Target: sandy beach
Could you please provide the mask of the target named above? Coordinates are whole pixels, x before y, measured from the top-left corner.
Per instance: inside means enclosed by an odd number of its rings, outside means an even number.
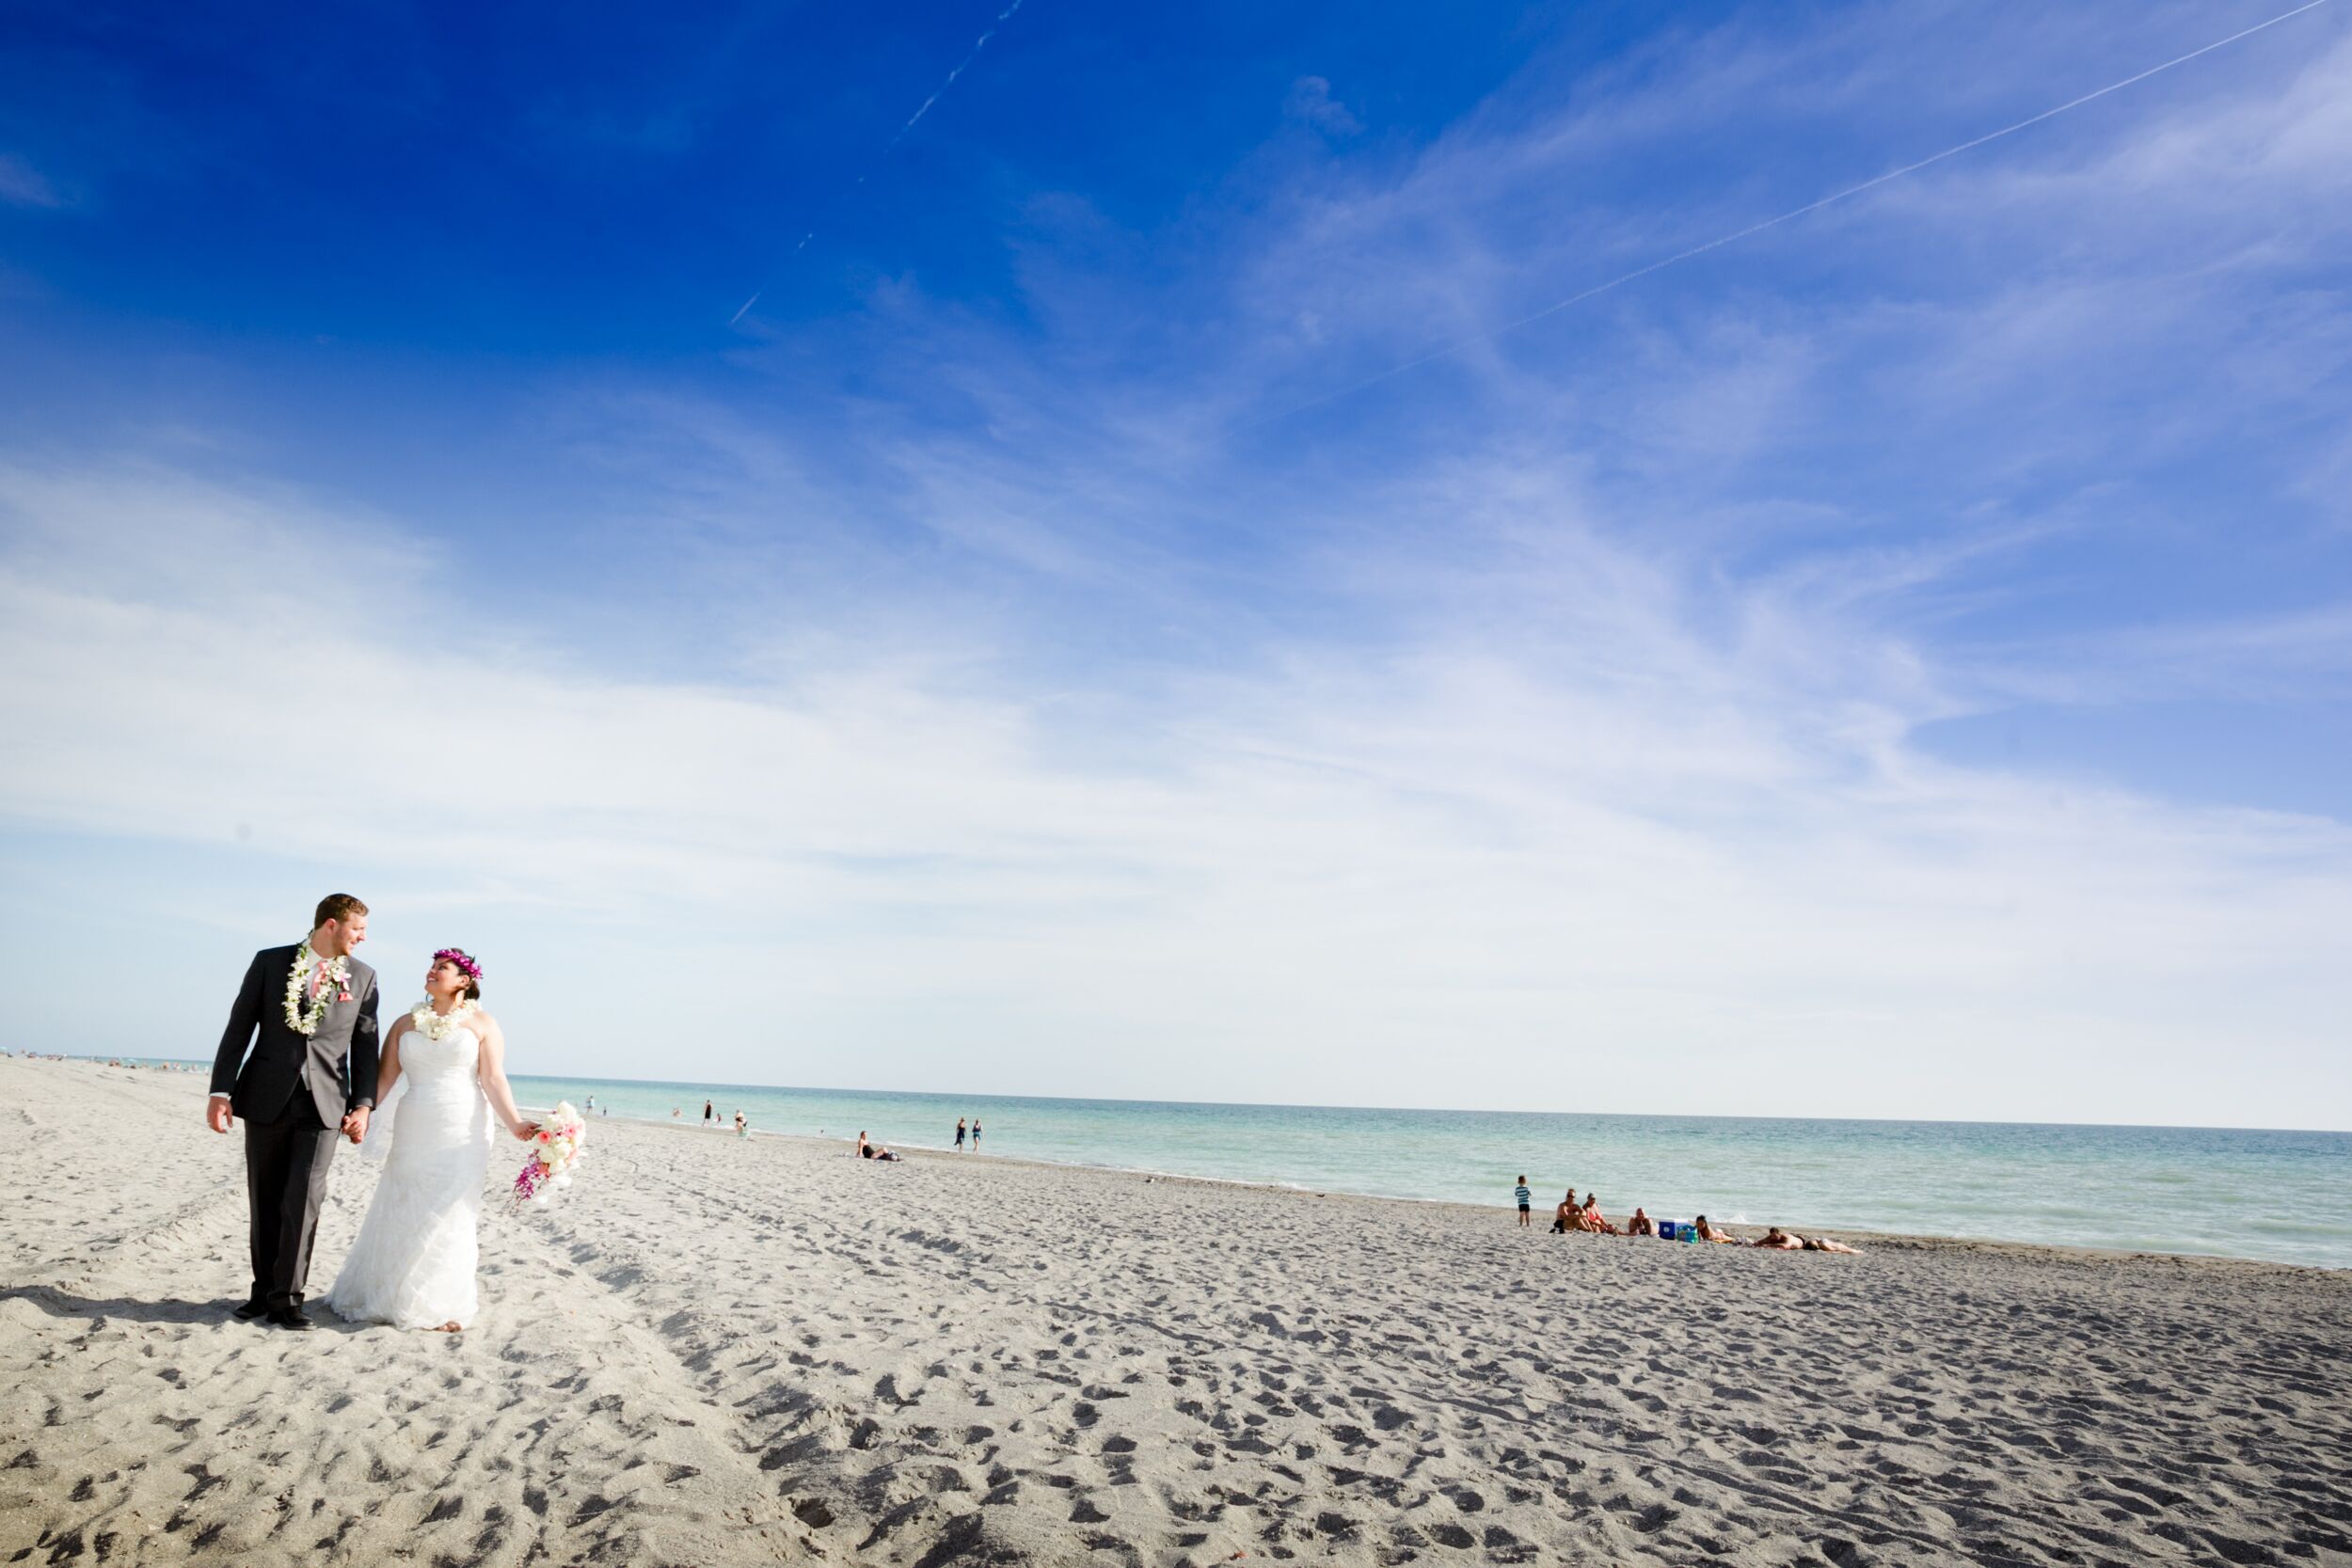
[[[2352,1562],[2352,1275],[2246,1263],[1866,1237],[1863,1257],[1791,1255],[1523,1232],[1495,1209],[1336,1197],[939,1154],[877,1166],[829,1144],[599,1121],[580,1182],[552,1207],[485,1216],[482,1318],[457,1338],[348,1326],[316,1305],[354,1235],[375,1174],[348,1149],[338,1156],[310,1288],[320,1331],[301,1337],[230,1320],[245,1283],[241,1142],[202,1129],[200,1077],[12,1058],[0,1061],[0,1561],[722,1564],[741,1562],[1205,1564],[1218,1561],[2095,1564]]]

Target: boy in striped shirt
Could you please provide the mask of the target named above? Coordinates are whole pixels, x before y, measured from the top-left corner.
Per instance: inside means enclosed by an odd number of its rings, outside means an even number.
[[[1528,1227],[1531,1223],[1531,1212],[1532,1193],[1525,1175],[1520,1175],[1515,1192],[1518,1207],[1518,1223],[1520,1227]]]

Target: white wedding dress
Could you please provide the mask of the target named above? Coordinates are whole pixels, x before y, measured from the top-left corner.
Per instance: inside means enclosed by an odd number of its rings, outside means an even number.
[[[411,1028],[398,1041],[402,1075],[387,1103],[373,1114],[362,1154],[383,1158],[383,1173],[356,1241],[326,1298],[326,1306],[345,1321],[384,1323],[404,1328],[435,1328],[449,1323],[469,1325],[477,1310],[478,1227],[494,1125],[489,1103],[477,1077],[479,1040],[470,1028],[460,1024],[437,1042]]]

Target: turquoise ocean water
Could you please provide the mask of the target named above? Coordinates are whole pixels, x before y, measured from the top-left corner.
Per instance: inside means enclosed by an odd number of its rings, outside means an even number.
[[[1516,1177],[1526,1173],[1544,1210],[1569,1185],[1597,1192],[1613,1220],[1644,1204],[1653,1217],[1758,1223],[2231,1256],[2352,1268],[2352,1133],[2199,1129],[1361,1109],[892,1093],[517,1076],[517,1098],[532,1104],[595,1100],[612,1116],[698,1123],[707,1098],[724,1122],[740,1107],[757,1131],[848,1137],[862,1130],[891,1147],[948,1148],[960,1115],[984,1124],[983,1154],[1411,1198],[1507,1204]]]
[[[2352,1268],[2352,1133],[2251,1130],[1359,1109],[852,1091],[516,1075],[514,1086],[524,1104],[595,1101],[612,1117],[698,1124],[707,1099],[724,1123],[741,1107],[756,1131],[848,1138],[861,1130],[891,1147],[946,1148],[958,1117],[980,1118],[988,1155],[1268,1183],[1318,1191],[1503,1205],[1523,1172],[1547,1211],[1566,1185],[1599,1193],[1604,1212],[1620,1220],[1639,1202],[1655,1217],[1839,1228],[2236,1257]]]

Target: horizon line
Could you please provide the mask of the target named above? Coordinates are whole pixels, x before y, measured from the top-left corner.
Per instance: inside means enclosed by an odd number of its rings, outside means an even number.
[[[1791,1116],[1760,1114],[1529,1109],[1452,1105],[1400,1106],[1271,1101],[1196,1100],[1093,1095],[1051,1095],[988,1091],[910,1089],[686,1080],[649,1080],[570,1073],[516,1073],[510,1079],[564,1080],[630,1085],[803,1093],[923,1096],[930,1098],[1270,1110],[1376,1112],[1410,1115],[1456,1114],[1516,1117],[1581,1117],[1720,1121],[1836,1122],[1873,1125],[2016,1128],[2095,1128],[2122,1131],[2238,1132],[2352,1138],[2352,1128],[2288,1127],[2176,1122],[2005,1120],[1981,1118],[1873,1116]],[[72,1053],[24,1052],[17,1054],[83,1061],[158,1062],[175,1066],[210,1067],[208,1059],[152,1056],[93,1056]]]

